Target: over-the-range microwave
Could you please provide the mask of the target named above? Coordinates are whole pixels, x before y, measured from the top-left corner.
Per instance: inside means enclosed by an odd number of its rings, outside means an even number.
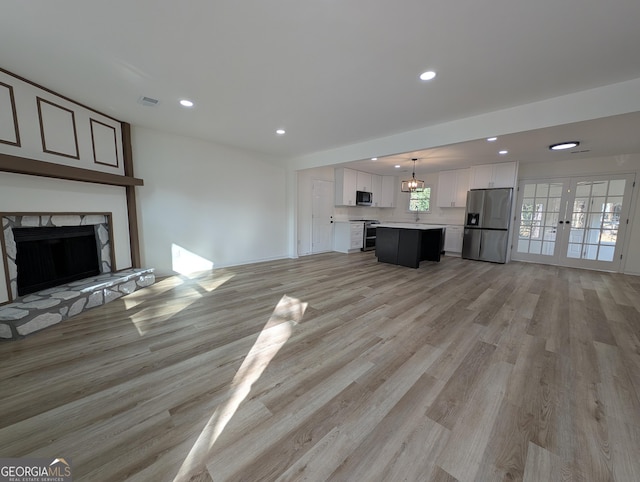
[[[365,206],[371,206],[372,204],[372,194],[371,192],[361,191],[356,191],[356,205]]]

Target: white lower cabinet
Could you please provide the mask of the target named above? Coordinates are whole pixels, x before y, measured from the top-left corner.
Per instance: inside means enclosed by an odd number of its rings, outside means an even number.
[[[334,237],[334,251],[346,253],[358,251],[363,247],[364,233],[364,222],[335,222]]]
[[[444,249],[446,253],[461,253],[462,251],[464,228],[463,226],[446,226],[445,236]]]

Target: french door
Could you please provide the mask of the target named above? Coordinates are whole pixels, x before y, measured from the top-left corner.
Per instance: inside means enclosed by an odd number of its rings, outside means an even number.
[[[634,174],[606,176],[563,178],[548,180],[525,180],[519,184],[512,259],[573,267],[615,271],[619,271],[623,239],[626,230],[632,190],[634,185]]]

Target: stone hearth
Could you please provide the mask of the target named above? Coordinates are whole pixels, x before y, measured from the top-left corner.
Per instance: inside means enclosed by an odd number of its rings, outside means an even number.
[[[154,269],[129,269],[114,273],[108,273],[62,285],[18,298],[14,302],[0,306],[0,339],[8,340],[21,338],[27,335],[63,321],[84,311],[110,302],[144,287],[152,285],[155,281]]]

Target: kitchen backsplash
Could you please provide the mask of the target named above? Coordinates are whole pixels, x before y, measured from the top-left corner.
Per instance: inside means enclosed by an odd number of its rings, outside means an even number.
[[[342,221],[358,219],[374,219],[389,222],[416,222],[416,214],[408,212],[402,208],[382,208],[360,207],[334,207],[334,219],[337,221]],[[422,223],[437,224],[464,225],[465,208],[442,208],[434,207],[430,213],[420,213],[418,217],[418,222]]]

